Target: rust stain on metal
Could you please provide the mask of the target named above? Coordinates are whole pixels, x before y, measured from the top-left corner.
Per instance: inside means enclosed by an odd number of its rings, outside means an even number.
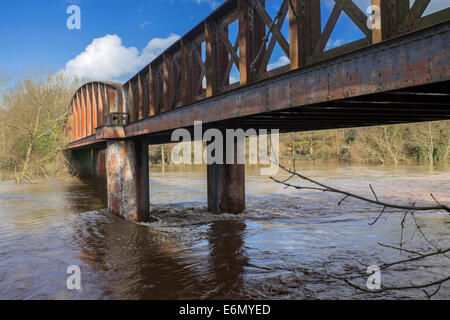
[[[99,139],[123,139],[126,137],[125,132],[123,126],[104,126],[102,127],[97,129],[96,138]]]

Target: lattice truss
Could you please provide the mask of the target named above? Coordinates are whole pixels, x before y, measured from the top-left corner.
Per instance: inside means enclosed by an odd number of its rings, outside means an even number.
[[[360,48],[445,21],[450,20],[450,8],[441,8],[436,12],[424,15],[428,7],[436,7],[436,0],[371,0],[228,0],[206,19],[169,48],[120,88],[99,82],[87,84],[78,90],[73,99],[72,125],[73,139],[80,139],[95,133],[95,128],[104,124],[102,118],[111,110],[111,101],[123,105],[114,108],[121,112],[129,113],[129,121],[133,122],[169,111],[237,88],[258,81],[335,57]],[[346,23],[360,31],[362,38],[342,43],[333,47],[328,45],[337,33],[340,19],[346,19]],[[284,65],[273,64],[280,56],[284,57]],[[370,5],[376,6],[367,11],[363,11]]]

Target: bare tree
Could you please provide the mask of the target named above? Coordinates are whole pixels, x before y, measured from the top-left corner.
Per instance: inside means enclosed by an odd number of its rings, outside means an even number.
[[[353,157],[361,162],[366,162],[374,159],[383,164],[387,164],[391,163],[395,165],[398,165],[404,153],[402,137],[402,127],[398,126],[381,126],[383,127],[362,128],[356,131],[356,138],[352,143],[352,147],[350,151]]]
[[[416,124],[413,129],[410,130],[410,143],[416,146],[418,155],[418,157],[427,161],[431,167],[434,163],[437,160],[447,161],[448,158],[450,141],[449,142],[450,132],[448,122],[428,122],[424,123]]]
[[[447,141],[447,145],[445,149],[443,160],[446,161],[449,159],[450,149],[450,134],[447,136],[449,137]]]
[[[62,75],[55,76],[51,73],[44,72],[37,75],[27,75],[12,88],[7,90],[2,98],[3,109],[0,116],[3,124],[0,134],[4,135],[3,156],[3,164],[13,169],[16,181],[30,180],[35,174],[47,176],[47,170],[46,166],[51,164],[57,149],[52,142],[57,140],[67,119],[69,108],[70,97],[72,96],[73,88]],[[35,158],[32,162],[34,155],[40,151],[40,156]],[[32,163],[33,168],[29,168]]]

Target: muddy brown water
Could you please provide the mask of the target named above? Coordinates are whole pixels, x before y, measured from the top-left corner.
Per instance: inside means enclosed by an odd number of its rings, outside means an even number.
[[[253,170],[247,171],[247,211],[242,215],[212,215],[206,212],[206,178],[204,168],[161,169],[151,168],[151,193],[152,215],[158,222],[137,225],[121,220],[105,211],[105,193],[102,184],[54,180],[34,185],[17,185],[10,181],[0,182],[0,299],[385,299],[424,299],[422,289],[374,294],[362,293],[332,276],[365,271],[367,267],[406,258],[407,254],[379,246],[379,242],[392,245],[399,245],[403,212],[390,210],[372,227],[368,223],[377,216],[380,209],[359,201],[349,200],[338,206],[341,196],[311,191],[286,190]],[[450,171],[445,168],[430,169],[422,166],[409,166],[394,168],[331,165],[302,166],[303,173],[322,182],[371,197],[368,183],[372,184],[381,199],[399,203],[414,201],[418,204],[432,204],[431,191],[442,203],[450,203]],[[438,257],[412,264],[400,265],[381,275],[383,286],[419,284],[445,277],[450,273],[450,258]],[[442,212],[429,212],[417,215],[423,231],[432,243],[440,247],[449,247],[450,217]],[[411,219],[407,219],[403,239],[407,248],[433,250],[432,245],[423,239]],[[81,291],[69,291],[66,286],[66,268],[71,265],[81,266]],[[435,298],[450,299],[450,284],[445,284]],[[354,282],[364,287],[366,278]]]

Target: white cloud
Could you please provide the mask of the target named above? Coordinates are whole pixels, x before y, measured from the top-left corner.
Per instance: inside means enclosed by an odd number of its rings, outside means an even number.
[[[198,4],[206,3],[210,5],[213,8],[219,7],[217,6],[219,5],[221,1],[213,0],[192,0]]]
[[[290,59],[286,56],[281,56],[276,62],[269,64],[268,63],[267,69],[268,71],[276,69],[285,65],[290,64]]]
[[[239,79],[238,75],[230,75],[229,79],[229,83],[232,84],[239,82],[240,82],[240,77]]]
[[[142,51],[141,57],[145,60],[143,65],[147,64],[154,59],[161,53],[171,45],[181,38],[180,37],[180,36],[175,34],[171,34],[166,38],[156,38],[152,39]]]
[[[67,63],[65,70],[66,74],[82,79],[91,80],[107,80],[120,79],[124,77],[135,73],[144,66],[149,63],[173,43],[181,37],[175,34],[171,34],[166,38],[153,38],[141,52],[135,47],[125,47],[122,43],[122,39],[116,35],[107,35],[104,37],[95,39],[86,47],[85,51],[80,54],[75,58]]]
[[[338,47],[342,45],[344,41],[341,39],[329,39],[329,40],[326,45],[325,50],[325,51],[328,50]]]
[[[149,21],[145,21],[143,22],[139,25],[140,30],[141,29],[144,29],[152,23]]]

